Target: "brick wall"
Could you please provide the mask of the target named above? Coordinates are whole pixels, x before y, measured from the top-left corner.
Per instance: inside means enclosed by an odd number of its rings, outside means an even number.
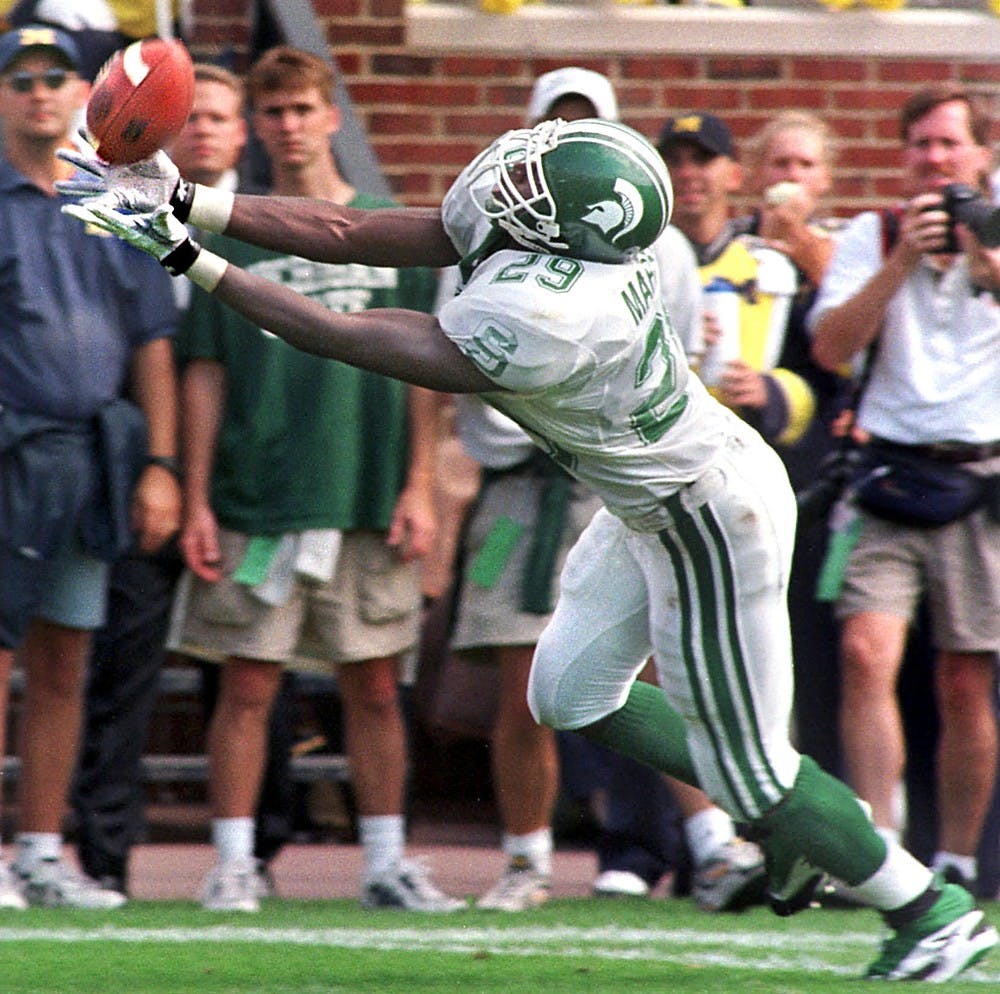
[[[938,81],[960,81],[995,100],[1000,93],[1000,64],[950,58],[807,57],[796,53],[744,56],[737,55],[617,54],[520,57],[448,50],[415,53],[407,48],[402,0],[315,0],[314,5],[357,110],[393,189],[402,201],[416,206],[438,202],[459,168],[503,129],[520,125],[532,82],[539,73],[568,64],[580,64],[606,74],[616,86],[624,120],[654,139],[666,115],[686,109],[710,109],[726,119],[740,140],[749,137],[772,113],[785,108],[809,109],[822,115],[837,135],[836,186],[831,208],[847,215],[898,195],[896,111],[902,100],[917,87]],[[195,0],[193,48],[198,56],[213,58],[228,50],[244,65],[247,45],[246,0]],[[497,31],[502,31],[506,19],[497,17]]]

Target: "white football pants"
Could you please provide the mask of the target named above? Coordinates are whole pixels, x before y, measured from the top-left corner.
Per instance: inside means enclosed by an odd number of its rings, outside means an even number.
[[[693,760],[705,793],[737,820],[753,821],[787,794],[799,770],[799,756],[789,741],[793,678],[786,596],[796,515],[795,502],[783,465],[773,449],[749,430],[732,438],[715,467],[666,502],[672,523],[658,534],[634,532],[605,510],[600,510],[572,550],[563,571],[557,608],[537,647],[528,689],[529,705],[537,721],[559,729],[580,729],[614,712],[624,705],[632,682],[651,654],[668,701],[684,717]]]

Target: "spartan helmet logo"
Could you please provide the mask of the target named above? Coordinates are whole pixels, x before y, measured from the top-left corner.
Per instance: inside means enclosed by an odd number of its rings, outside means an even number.
[[[643,216],[643,200],[636,186],[622,178],[617,178],[613,188],[619,200],[604,200],[590,206],[587,214],[583,215],[582,221],[600,228],[604,235],[612,244],[639,225]]]

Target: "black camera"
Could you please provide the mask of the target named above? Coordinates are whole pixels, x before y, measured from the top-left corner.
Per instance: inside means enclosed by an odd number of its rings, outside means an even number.
[[[948,185],[941,190],[943,201],[941,208],[949,215],[950,225],[946,244],[940,251],[944,253],[956,253],[960,251],[954,229],[955,223],[965,224],[986,248],[1000,247],[1000,209],[992,204],[973,187],[963,184],[954,183]]]
[[[826,456],[818,468],[815,482],[797,493],[796,497],[800,526],[807,526],[819,520],[825,520],[834,504],[841,496],[848,485],[856,477],[862,458],[862,450],[850,443],[846,443]]]

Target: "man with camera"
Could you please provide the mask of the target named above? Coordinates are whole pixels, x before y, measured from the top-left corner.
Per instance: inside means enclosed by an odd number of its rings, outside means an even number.
[[[900,114],[907,200],[897,212],[861,214],[843,233],[810,318],[814,332],[813,355],[831,371],[852,362],[863,385],[855,425],[867,443],[841,515],[842,533],[854,543],[847,555],[836,609],[842,628],[841,731],[848,778],[860,796],[871,804],[876,825],[888,835],[900,831],[894,820],[892,789],[901,779],[905,753],[896,687],[907,630],[920,599],[927,596],[936,658],[934,689],[941,719],[937,759],[938,838],[934,866],[950,878],[975,884],[979,839],[994,789],[998,743],[994,691],[1000,636],[1000,405],[996,404],[1000,365],[1000,248],[991,248],[993,208],[953,185],[983,189],[990,162],[990,121],[974,96],[951,84],[923,90],[907,100]]]

